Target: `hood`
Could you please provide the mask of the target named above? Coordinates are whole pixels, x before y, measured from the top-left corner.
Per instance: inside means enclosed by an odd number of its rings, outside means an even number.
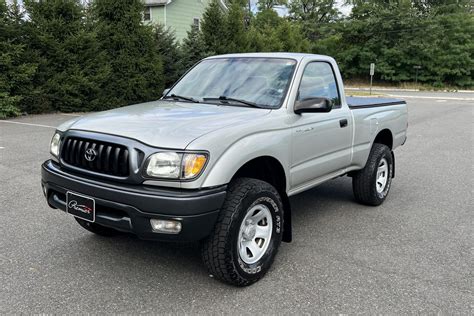
[[[90,114],[73,121],[66,122],[58,128],[59,130],[74,129],[115,135],[135,139],[152,146],[164,148],[183,149],[192,141],[201,136],[227,126],[243,123],[254,118],[263,116],[271,112],[270,110],[233,106],[226,106],[210,104],[164,101],[154,101],[115,109],[107,111]]]

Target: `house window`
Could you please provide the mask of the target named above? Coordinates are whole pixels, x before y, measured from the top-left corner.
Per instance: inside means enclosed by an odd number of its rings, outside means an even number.
[[[193,26],[197,28],[199,31],[200,29],[200,18],[195,17],[194,19],[193,17]]]
[[[146,21],[150,21],[151,19],[151,7],[147,6],[145,6],[143,13],[143,20]]]

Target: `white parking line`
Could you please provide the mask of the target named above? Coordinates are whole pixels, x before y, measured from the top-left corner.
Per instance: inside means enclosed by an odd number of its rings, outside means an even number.
[[[5,149],[5,147],[1,147],[0,145],[0,149]]]
[[[78,114],[66,113],[60,113],[60,115],[67,116],[77,117],[82,116],[82,114]]]
[[[453,97],[433,96],[423,96],[403,95],[399,95],[387,94],[387,96],[399,98],[407,98],[426,99],[445,100],[450,100],[469,101],[474,101],[474,98],[463,98]]]
[[[364,91],[371,91],[369,90],[376,91],[390,91],[411,92],[419,92],[423,90],[418,89],[413,89],[393,88],[374,87],[373,86],[371,90],[370,87],[354,87],[347,86],[343,87],[347,90]],[[445,92],[466,93],[474,93],[474,90],[454,90],[456,91],[450,90],[435,90],[432,92],[438,92],[440,93]]]
[[[56,129],[56,127],[52,126],[39,124],[27,123],[14,121],[0,120],[0,123],[7,123],[14,124],[25,125],[29,126],[42,127]]]

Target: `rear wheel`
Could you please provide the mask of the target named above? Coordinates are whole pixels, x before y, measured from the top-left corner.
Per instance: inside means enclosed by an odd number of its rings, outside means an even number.
[[[85,229],[89,231],[98,235],[103,236],[109,237],[114,236],[120,234],[120,232],[114,229],[110,228],[94,223],[75,217],[75,219],[79,224],[81,226]]]
[[[281,241],[283,224],[283,208],[281,199],[276,189],[268,183],[259,180],[246,178],[240,178],[230,184],[228,193],[213,232],[202,244],[202,254],[203,260],[211,274],[224,282],[239,286],[247,286],[257,281],[264,276],[271,266]]]
[[[377,143],[374,143],[365,167],[354,174],[353,179],[353,189],[354,195],[357,201],[363,204],[375,206],[382,204],[387,196],[391,186],[393,171],[393,162],[392,153],[389,147],[385,145]]]

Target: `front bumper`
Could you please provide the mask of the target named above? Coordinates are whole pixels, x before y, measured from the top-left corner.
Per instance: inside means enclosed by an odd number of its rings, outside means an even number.
[[[89,196],[95,199],[96,217],[95,223],[122,231],[132,233],[143,239],[170,241],[196,241],[208,236],[212,230],[226,195],[226,186],[199,190],[170,189],[158,188],[152,186],[120,184],[87,178],[80,175],[66,172],[55,162],[48,160],[42,166],[42,184],[49,207],[66,211],[66,192],[69,191]],[[151,228],[150,219],[179,220],[182,224],[182,231],[178,234],[153,233]]]

